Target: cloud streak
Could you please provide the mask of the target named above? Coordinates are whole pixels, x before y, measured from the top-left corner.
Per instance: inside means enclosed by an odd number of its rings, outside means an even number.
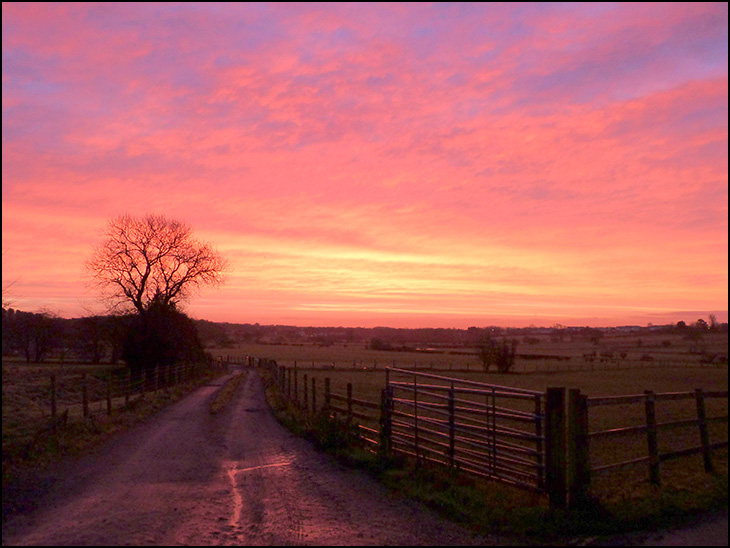
[[[67,316],[80,313],[73,300],[89,299],[81,268],[106,220],[123,212],[160,212],[184,220],[231,258],[234,269],[229,286],[191,302],[191,312],[218,321],[301,321],[338,324],[471,325],[490,320],[547,324],[585,318],[613,324],[681,310],[727,311],[727,4],[436,5],[284,4],[3,4],[3,13],[3,274],[18,279],[28,307],[48,304]]]

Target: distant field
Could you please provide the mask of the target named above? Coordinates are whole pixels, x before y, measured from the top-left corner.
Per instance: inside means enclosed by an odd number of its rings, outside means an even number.
[[[324,346],[311,344],[267,345],[250,344],[228,349],[212,349],[216,355],[240,358],[247,355],[275,359],[279,365],[292,366],[296,363],[301,376],[307,374],[309,379],[315,378],[320,391],[324,377],[330,377],[333,391],[345,394],[347,382],[353,383],[353,396],[376,402],[385,384],[385,367],[413,368],[446,376],[453,376],[476,381],[542,391],[553,386],[577,388],[590,397],[637,394],[650,390],[658,393],[691,391],[698,387],[708,391],[728,390],[728,369],[725,363],[702,364],[696,353],[699,343],[674,335],[657,334],[643,337],[639,348],[637,335],[604,336],[599,346],[585,340],[553,342],[546,337],[533,344],[520,344],[517,352],[571,357],[570,360],[544,360],[518,359],[513,374],[485,373],[475,355],[469,354],[470,349],[438,348],[439,354],[415,352],[387,352],[368,349],[364,343]],[[643,412],[642,405],[620,407],[597,407],[591,414],[591,431],[635,424]],[[727,356],[728,334],[706,334],[701,344],[705,352]],[[684,401],[658,407],[658,411],[670,421],[674,415],[686,413],[694,403]],[[610,348],[618,359],[588,362],[582,357],[594,351],[608,353]],[[710,404],[714,413],[727,412],[727,402],[714,401]],[[712,427],[727,431],[727,423]],[[651,356],[654,360],[640,360],[641,356]],[[626,352],[626,359],[620,359],[620,352]]]
[[[678,334],[605,334],[598,345],[579,337],[574,340],[552,341],[548,336],[518,337],[517,357],[514,368],[515,372],[615,370],[630,368],[665,368],[669,366],[714,367],[727,367],[728,335],[721,333],[707,333],[698,341],[685,338]],[[298,365],[348,367],[383,367],[387,366],[451,370],[481,370],[482,366],[474,348],[452,348],[430,345],[426,342],[408,344],[423,349],[417,352],[402,352],[371,350],[366,342],[325,345],[309,343],[271,344],[241,343],[229,348],[210,348],[215,355],[239,357],[248,355],[274,359],[282,365],[292,365],[296,361]]]

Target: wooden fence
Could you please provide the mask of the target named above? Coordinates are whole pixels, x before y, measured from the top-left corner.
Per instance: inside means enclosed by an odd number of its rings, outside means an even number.
[[[649,360],[609,358],[593,358],[556,356],[552,358],[530,359],[522,358],[518,355],[517,360],[509,372],[525,374],[618,371],[658,369],[697,368],[712,369],[728,367],[726,362],[708,362],[701,359],[687,360],[670,360],[659,357]],[[399,368],[437,373],[456,372],[484,372],[484,366],[476,360],[472,362],[461,363],[448,360],[425,359],[419,360],[399,359],[364,361],[366,360],[334,361],[313,360],[309,361],[295,360],[287,367],[295,367],[298,362],[301,369],[341,370],[382,370]],[[494,373],[497,369],[493,368],[489,371]]]
[[[97,367],[75,367],[49,372],[37,367],[11,376],[8,398],[8,416],[5,415],[6,393],[3,394],[3,412],[4,430],[6,418],[13,423],[22,420],[25,424],[23,432],[15,434],[23,455],[27,455],[50,433],[66,426],[69,421],[84,420],[99,414],[112,414],[114,409],[126,406],[135,398],[142,398],[146,394],[203,378],[212,372],[221,371],[227,368],[227,364],[220,362],[194,364],[184,364],[151,370],[136,376],[127,368],[117,369],[101,369]],[[24,394],[19,397],[13,397],[17,394]],[[4,365],[3,372],[5,381],[5,369]]]
[[[179,364],[167,367],[159,367],[134,375],[129,368],[111,369],[101,372],[78,372],[74,374],[67,374],[62,371],[48,374],[48,398],[51,418],[75,416],[87,418],[95,411],[104,411],[110,415],[114,408],[129,404],[131,399],[172,387],[199,378],[212,369],[221,369],[226,367],[225,363],[218,362],[217,364]]]
[[[329,378],[318,388],[317,379],[296,368],[280,366],[264,360],[261,364],[268,365],[281,394],[310,417],[322,413],[341,422],[374,452],[403,455],[421,462],[427,461],[548,495],[551,507],[579,506],[589,490],[592,474],[635,464],[648,463],[650,482],[659,483],[659,464],[665,460],[701,453],[708,473],[713,471],[712,451],[728,446],[726,428],[723,439],[711,440],[707,424],[727,421],[727,413],[710,415],[705,412],[705,402],[710,399],[727,399],[728,392],[704,392],[700,389],[684,393],[656,394],[648,391],[642,395],[589,398],[576,389],[553,387],[541,392],[464,380],[410,370],[387,368],[385,385],[378,403],[353,397],[353,386],[348,382],[346,394],[332,392]],[[631,433],[645,433],[648,455],[618,462],[591,464],[591,445],[594,440],[617,438]],[[644,402],[646,424],[589,431],[589,407]],[[657,431],[688,425],[698,428],[699,445],[672,451],[658,452]],[[696,417],[664,422],[656,421],[655,402],[689,399],[696,401]]]
[[[660,484],[660,464],[665,461],[695,454],[702,454],[704,467],[707,472],[714,472],[712,453],[715,449],[728,448],[727,431],[723,439],[711,441],[709,424],[728,421],[727,408],[723,414],[708,415],[705,404],[712,399],[724,399],[727,403],[728,391],[718,391],[704,392],[701,388],[691,392],[665,393],[644,392],[644,394],[598,398],[588,398],[581,396],[586,402],[580,404],[582,413],[588,413],[588,409],[601,406],[616,405],[628,406],[634,404],[643,405],[644,424],[589,432],[584,432],[586,444],[604,439],[617,439],[632,435],[645,435],[647,454],[639,457],[615,462],[603,463],[590,467],[588,471],[592,473],[606,471],[627,466],[644,464],[648,466],[649,481],[654,484]],[[692,427],[696,429],[699,444],[663,452],[660,452],[659,433],[677,429],[683,427]],[[662,422],[657,421],[657,405],[683,400],[694,400],[696,413],[694,417]]]

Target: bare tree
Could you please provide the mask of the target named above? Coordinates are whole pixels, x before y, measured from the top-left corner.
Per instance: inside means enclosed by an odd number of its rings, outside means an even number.
[[[3,327],[3,333],[4,345],[7,340],[8,349],[16,350],[22,352],[25,356],[27,363],[35,362],[41,363],[58,343],[57,337],[59,329],[56,315],[46,310],[37,313],[33,313],[11,310],[4,316]]]
[[[14,305],[18,297],[15,293],[15,286],[17,282],[17,279],[13,279],[12,281],[7,281],[3,273],[2,288],[2,308],[4,309],[9,308]],[[3,260],[3,264],[5,264],[5,257],[6,251],[3,251],[2,254]]]
[[[718,330],[718,324],[717,319],[715,314],[709,314],[708,318],[709,320],[709,325],[708,329],[713,332]]]
[[[508,342],[505,338],[500,342],[493,338],[488,333],[477,346],[477,353],[481,360],[485,371],[489,371],[491,364],[495,365],[499,373],[508,373],[512,368],[515,362],[517,342],[514,338]]]
[[[203,285],[218,285],[222,283],[224,272],[228,265],[227,261],[208,244],[194,239],[190,226],[175,220],[170,220],[161,215],[148,215],[142,218],[125,215],[110,220],[105,232],[105,240],[96,250],[86,266],[97,286],[111,298],[115,305],[130,304],[142,315],[154,301],[167,307],[174,307]]]

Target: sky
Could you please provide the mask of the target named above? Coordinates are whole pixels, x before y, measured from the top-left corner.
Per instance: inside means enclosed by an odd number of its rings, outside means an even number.
[[[329,326],[437,327],[666,324],[715,316],[728,321],[728,3],[513,4],[483,3],[111,3],[2,3],[2,251],[3,301],[18,309],[78,317],[105,309],[84,268],[110,219],[123,215],[162,214],[190,225],[198,238],[213,245],[231,263],[225,285],[195,294],[183,307],[190,316],[220,322]]]

